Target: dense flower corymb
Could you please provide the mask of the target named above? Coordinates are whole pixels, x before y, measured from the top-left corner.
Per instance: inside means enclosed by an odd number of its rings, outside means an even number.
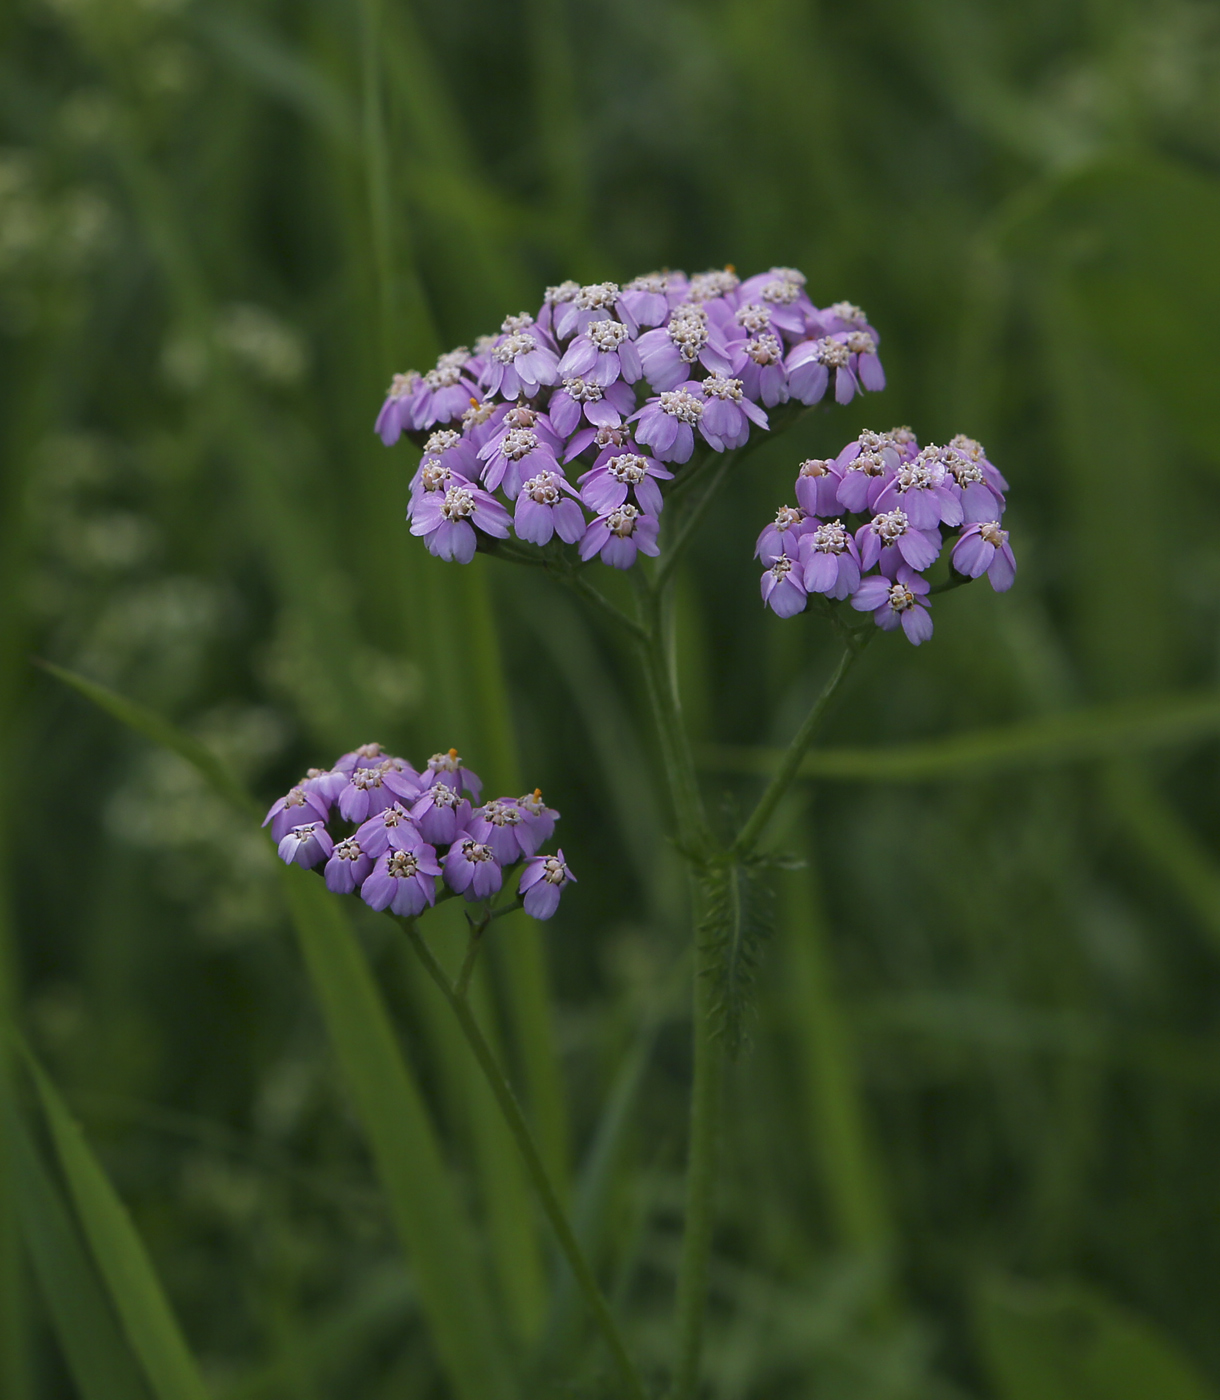
[[[1014,582],[1016,565],[1007,530],[1001,526],[1007,484],[976,441],[959,435],[946,447],[920,447],[910,429],[903,427],[884,433],[865,431],[833,459],[808,459],[800,465],[795,484],[797,507],[783,507],[759,536],[755,554],[767,568],[760,581],[763,600],[777,615],[787,618],[806,609],[813,594],[870,613],[883,630],[900,629],[917,646],[933,634],[927,574],[950,544],[949,584],[987,575],[996,591],[1005,591]],[[846,306],[835,309],[840,321],[857,310]]]
[[[433,754],[421,771],[372,742],[343,755],[330,770],[313,769],[269,810],[263,826],[269,826],[282,860],[308,868],[324,865],[326,886],[336,894],[356,894],[372,908],[414,917],[437,901],[440,882],[470,900],[486,899],[500,890],[507,874],[520,870],[519,892],[526,911],[538,919],[549,918],[558,906],[560,892],[573,878],[561,856],[537,856],[538,847],[551,839],[559,813],[546,805],[538,789],[519,798],[500,797],[475,808],[483,785],[454,748]],[[331,832],[327,823],[347,823],[348,831]],[[541,879],[546,889],[534,890]]]
[[[625,569],[656,549],[656,531],[673,470],[708,454],[735,451],[772,426],[768,414],[794,399],[811,406],[829,393],[840,402],[883,385],[875,329],[859,309],[844,301],[820,310],[811,299],[803,272],[776,266],[742,280],[730,267],[688,276],[676,271],[649,273],[627,282],[563,283],[547,288],[538,311],[509,315],[495,334],[441,356],[432,370],[395,375],[375,426],[387,446],[405,435],[425,450],[412,482],[408,514],[412,530],[438,558],[464,563],[514,533],[526,546],[551,551],[578,545],[580,556]],[[649,464],[642,478],[633,464],[607,467],[608,458],[644,458]],[[569,463],[582,490],[567,487]]]

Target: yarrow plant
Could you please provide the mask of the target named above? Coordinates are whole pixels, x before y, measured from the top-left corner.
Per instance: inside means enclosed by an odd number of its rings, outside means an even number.
[[[718,832],[708,814],[676,692],[671,592],[677,566],[714,497],[755,447],[814,409],[834,407],[886,388],[878,332],[861,308],[847,301],[815,306],[801,271],[778,266],[744,279],[728,267],[694,275],[665,271],[618,282],[549,286],[537,311],[506,316],[497,333],[440,356],[434,369],[395,375],[374,427],[387,447],[407,438],[423,451],[409,490],[409,529],[440,559],[469,564],[478,551],[545,569],[623,627],[638,649],[679,849],[691,867],[695,926],[694,1035],[686,1221],[679,1271],[670,1400],[693,1400],[699,1385],[724,1060],[738,1048],[761,931],[751,917],[770,863],[761,843],[832,699],[878,628],[920,645],[932,636],[931,596],[985,575],[998,593],[1012,587],[1016,565],[1004,520],[1008,483],[978,441],[963,435],[923,448],[910,428],[863,432],[833,457],[804,459],[796,468],[793,498],[755,538],[763,604],[782,619],[808,612],[829,622],[843,644],[842,655],[744,822],[731,835]],[[535,796],[477,804],[480,786],[453,754],[436,756],[422,773],[368,745],[304,780],[267,815],[284,860],[323,867],[329,888],[412,919],[444,892],[485,901],[519,864],[517,901],[538,918],[550,917],[572,877],[562,857],[538,854],[556,816]],[[518,1113],[480,1048],[468,1014],[412,925],[412,941],[457,1011],[513,1129],[563,1250],[631,1395],[644,1396],[641,1378]],[[637,601],[634,616],[620,609],[589,577],[592,562],[631,573]],[[351,828],[337,842],[325,825],[334,812]]]

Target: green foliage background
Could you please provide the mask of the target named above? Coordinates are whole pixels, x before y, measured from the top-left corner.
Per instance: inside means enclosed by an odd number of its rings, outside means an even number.
[[[747,1054],[734,1065],[707,1380],[714,1397],[995,1397],[999,1400],[1183,1400],[1220,1389],[1218,1160],[1220,872],[1216,729],[1220,727],[1220,15],[1204,0],[869,0],[847,7],[784,0],[446,1],[11,0],[0,14],[0,550],[4,995],[128,1207],[214,1397],[442,1396],[451,1393],[299,954],[269,853],[202,779],[28,665],[33,654],[74,669],[176,720],[269,802],[306,767],[373,737],[418,758],[454,742],[497,791],[539,785],[563,812],[562,843],[580,879],[551,925],[505,924],[482,1002],[638,1355],[662,1372],[679,1221],[688,1035],[680,986],[684,899],[631,655],[551,582],[482,558],[465,571],[428,559],[402,523],[412,449],[383,450],[370,431],[388,375],[489,330],[563,277],[624,279],[657,266],[802,266],[815,302],[860,301],[882,333],[889,390],[813,418],[751,459],[712,515],[681,583],[683,700],[726,808],[746,802],[831,662],[833,647],[811,618],[782,623],[760,608],[752,542],[807,454],[830,455],[864,426],[979,436],[1010,479],[1019,585],[1002,599],[982,585],[938,599],[932,644],[872,646],[776,839],[807,863],[783,876]],[[598,1394],[602,1366],[567,1291],[547,1310],[548,1247],[506,1140],[437,1003],[387,923],[355,921],[443,1144],[447,1175],[478,1223],[500,1324],[515,1346],[544,1333],[561,1394]],[[12,1062],[0,1192],[0,1393],[16,1400],[140,1389],[121,1336],[94,1337],[30,1259],[69,1259],[74,1228],[28,1076]],[[982,728],[995,739],[925,747]]]

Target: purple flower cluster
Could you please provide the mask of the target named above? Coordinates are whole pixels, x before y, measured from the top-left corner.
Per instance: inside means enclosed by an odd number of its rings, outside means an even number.
[[[762,600],[783,618],[804,611],[811,593],[833,600],[849,600],[854,609],[872,613],[877,626],[889,631],[900,627],[915,646],[932,636],[927,572],[951,537],[950,569],[961,579],[987,575],[996,592],[1010,589],[1015,577],[1015,559],[1002,523],[1008,484],[977,441],[958,435],[945,447],[919,445],[908,427],[881,434],[866,430],[833,459],[810,459],[801,464],[795,485],[796,506],[783,506],[759,537],[755,554],[767,568],[761,579]]]
[[[743,446],[753,428],[768,429],[768,410],[793,400],[809,406],[829,397],[843,405],[859,392],[884,388],[877,334],[859,308],[843,301],[819,310],[807,295],[803,273],[778,267],[743,281],[730,268],[691,276],[665,271],[626,283],[562,284],[548,288],[539,311],[506,317],[499,333],[443,355],[429,372],[396,375],[375,426],[386,446],[407,435],[424,449],[412,483],[408,517],[413,532],[439,557],[469,563],[482,535],[546,546],[555,537],[579,548],[580,558],[629,569],[640,551],[655,556],[665,484],[701,443],[717,453]]]
[[[325,884],[335,893],[357,893],[372,909],[416,916],[435,903],[438,879],[468,900],[487,899],[501,889],[505,871],[522,865],[518,887],[526,913],[545,920],[556,912],[563,887],[574,880],[560,849],[554,856],[536,853],[552,836],[559,813],[546,806],[538,789],[519,798],[498,798],[479,805],[482,783],[453,750],[433,755],[421,772],[372,742],[342,756],[330,770],[313,769],[271,807],[265,819],[283,861],[309,868],[324,862]],[[350,826],[347,834],[335,836],[326,827],[333,815]]]

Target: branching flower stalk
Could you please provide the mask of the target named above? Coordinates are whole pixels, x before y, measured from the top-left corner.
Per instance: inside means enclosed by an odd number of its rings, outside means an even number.
[[[396,375],[375,426],[387,446],[407,437],[423,450],[410,484],[410,529],[439,558],[467,564],[478,551],[543,569],[630,637],[640,661],[678,847],[690,871],[694,934],[693,1055],[685,1224],[678,1275],[670,1400],[692,1400],[698,1389],[713,1233],[725,1061],[742,1044],[744,1011],[759,944],[756,913],[767,892],[767,829],[839,690],[876,632],[900,630],[917,647],[932,637],[931,596],[986,574],[997,592],[1012,586],[1016,565],[1002,521],[1007,483],[976,441],[959,435],[946,446],[920,446],[910,428],[862,433],[833,457],[799,463],[792,505],[784,505],[756,539],[763,604],[782,619],[806,613],[827,621],[843,642],[843,652],[750,814],[733,836],[717,833],[708,819],[675,678],[672,592],[678,571],[715,498],[730,487],[757,446],[813,408],[884,388],[877,332],[859,308],[844,301],[819,310],[796,269],[775,268],[743,281],[730,268],[696,275],[653,273],[629,282],[548,287],[539,311],[505,317],[498,334],[440,356],[433,370]],[[477,1024],[466,994],[492,921],[514,908],[549,919],[573,877],[561,853],[539,854],[558,818],[538,792],[479,804],[481,783],[453,750],[435,755],[421,771],[370,743],[302,779],[267,815],[283,859],[322,866],[329,887],[392,913],[455,1015],[522,1156],[533,1186],[629,1396],[641,1400],[645,1392],[624,1338],[572,1230],[518,1103]],[[416,925],[431,904],[460,895],[474,904],[467,956],[451,982]],[[633,574],[636,615],[624,613],[587,575],[594,562]],[[928,575],[949,544],[948,574],[934,585]],[[510,875],[518,876],[516,897],[495,904]],[[353,829],[336,840],[326,826],[335,816]]]

